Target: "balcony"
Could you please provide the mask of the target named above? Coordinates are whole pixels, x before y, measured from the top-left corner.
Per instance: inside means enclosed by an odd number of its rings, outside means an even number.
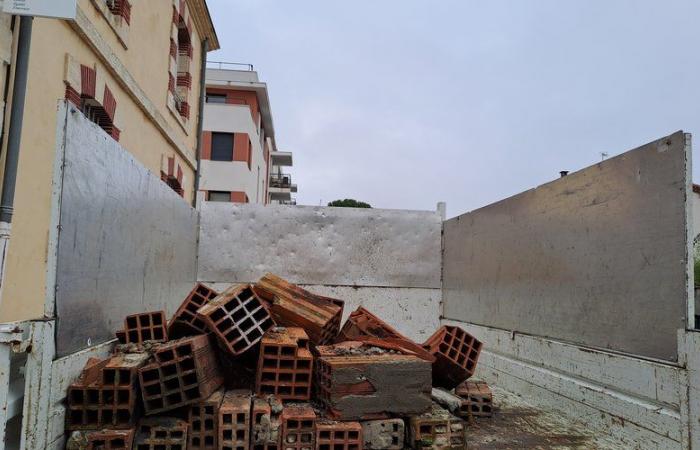
[[[291,167],[293,164],[292,152],[274,151],[270,152],[271,158],[271,164],[274,166],[282,166]]]
[[[297,185],[292,183],[291,175],[287,174],[279,173],[271,173],[270,176],[270,183],[269,181],[270,188],[285,189],[291,192],[297,192]]]

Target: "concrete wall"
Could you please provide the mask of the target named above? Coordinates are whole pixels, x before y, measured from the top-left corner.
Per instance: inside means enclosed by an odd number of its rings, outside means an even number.
[[[65,96],[66,62],[67,55],[82,64],[95,67],[109,87],[117,102],[118,127],[122,130],[120,144],[135,156],[137,160],[156,174],[160,171],[163,157],[173,156],[185,172],[184,185],[186,200],[193,199],[194,150],[196,146],[197,107],[193,108],[188,126],[184,128],[167,106],[169,54],[172,11],[172,1],[134,1],[127,43],[123,42],[97,6],[98,0],[80,0],[77,20],[73,22],[38,18],[34,20],[26,108],[31,114],[25,117],[16,193],[13,232],[7,260],[7,273],[0,306],[0,322],[44,318],[44,300],[47,293],[46,267],[51,206],[51,183],[56,146],[56,103]],[[200,32],[193,26],[192,99],[199,96]]]
[[[690,189],[690,137],[679,132],[526,192],[447,221],[444,226],[444,313],[446,318],[567,341],[592,347],[605,348],[658,359],[677,360],[677,331],[686,327],[692,274],[689,270],[689,237],[693,230],[687,215]]]
[[[206,202],[201,206],[198,279],[220,287],[225,284],[253,282],[268,271],[307,287],[314,292],[339,297],[347,302],[346,315],[359,305],[364,305],[414,339],[422,341],[438,327],[440,298],[440,273],[441,215],[435,212],[344,208],[241,205]]]
[[[247,133],[252,146],[252,155],[250,169],[245,161],[214,161],[205,159],[201,160],[201,172],[200,189],[206,191],[246,192],[250,203],[265,203],[266,197],[265,189],[268,166],[264,151],[261,144],[257,125],[253,122],[250,106],[227,104],[210,104],[205,104],[204,123],[204,129],[208,132]]]

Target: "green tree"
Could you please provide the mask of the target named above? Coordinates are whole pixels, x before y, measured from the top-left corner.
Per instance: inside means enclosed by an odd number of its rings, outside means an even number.
[[[352,199],[344,199],[342,200],[336,200],[329,203],[328,202],[328,206],[333,207],[341,207],[364,208],[371,208],[370,204]]]

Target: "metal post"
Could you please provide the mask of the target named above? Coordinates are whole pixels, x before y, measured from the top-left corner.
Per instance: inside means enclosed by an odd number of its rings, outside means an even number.
[[[200,75],[200,86],[199,111],[197,135],[196,162],[196,168],[194,180],[193,207],[197,208],[197,200],[199,189],[199,182],[201,166],[201,156],[203,141],[203,131],[204,109],[206,94],[206,76],[207,56],[209,44],[208,39],[205,39],[202,43],[202,49]]]
[[[7,151],[0,203],[0,304],[2,300],[2,290],[4,283],[6,262],[11,230],[16,182],[22,130],[28,72],[30,47],[33,21],[33,16],[21,16],[20,23],[13,89],[13,94],[9,126]]]

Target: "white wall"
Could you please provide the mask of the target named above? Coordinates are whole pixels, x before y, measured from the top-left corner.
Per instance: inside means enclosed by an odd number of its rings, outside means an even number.
[[[250,203],[265,203],[265,184],[267,167],[257,125],[253,121],[250,107],[246,105],[216,104],[205,104],[203,130],[212,132],[245,133],[249,135],[252,147],[252,154],[251,169],[245,162],[235,161],[230,162],[205,160],[201,160],[201,170],[200,189],[208,191],[238,191],[247,193]]]

